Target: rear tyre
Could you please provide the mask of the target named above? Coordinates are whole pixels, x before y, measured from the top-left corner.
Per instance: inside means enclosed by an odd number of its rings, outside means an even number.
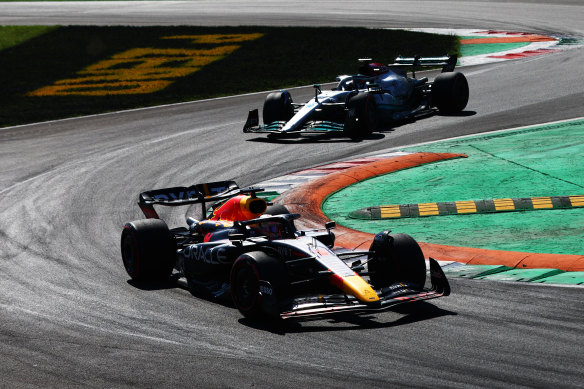
[[[432,97],[432,104],[438,108],[440,113],[449,114],[457,113],[463,110],[467,105],[469,97],[469,86],[466,78],[462,73],[456,72],[451,72],[447,73],[442,73],[437,76],[432,85],[431,93]]]
[[[370,248],[376,254],[370,254],[369,258],[368,267],[370,274],[370,280],[373,286],[377,288],[385,287],[397,282],[411,282],[423,288],[426,277],[426,266],[424,257],[421,249],[416,241],[409,235],[400,233],[396,234],[390,234],[389,231],[384,231],[377,234]]]
[[[121,252],[123,263],[128,274],[134,281],[150,283],[155,283],[167,281],[172,271],[175,262],[176,246],[174,239],[165,222],[159,219],[145,219],[127,223],[124,227],[121,236]]]
[[[290,288],[285,264],[279,259],[263,252],[251,252],[239,256],[233,264],[230,276],[232,298],[237,309],[247,318],[255,319],[262,318],[279,318],[280,308],[280,302],[287,297]]]
[[[292,103],[292,98],[289,92],[285,90],[268,94],[265,100],[263,108],[263,121],[265,125],[276,121],[287,121],[291,119],[294,114],[294,109]]]
[[[345,119],[343,134],[352,138],[359,138],[368,136],[377,128],[377,109],[373,94],[367,93],[360,93],[351,97],[350,97],[347,103],[347,111]]]

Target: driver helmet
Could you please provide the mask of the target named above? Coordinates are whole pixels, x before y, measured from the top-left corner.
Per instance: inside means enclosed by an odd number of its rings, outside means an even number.
[[[260,222],[251,226],[252,230],[259,236],[265,236],[271,239],[277,239],[282,237],[284,232],[283,231],[283,227],[281,223],[271,222]]]
[[[389,69],[387,66],[380,63],[370,63],[360,66],[359,71],[362,74],[368,76],[376,76],[387,72]]]

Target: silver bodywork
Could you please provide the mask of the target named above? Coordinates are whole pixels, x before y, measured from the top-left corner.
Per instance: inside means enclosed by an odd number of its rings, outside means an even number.
[[[406,67],[411,66],[423,67],[434,66],[443,66],[443,71],[453,71],[456,61],[456,56],[435,58],[396,58],[394,64],[388,66],[382,65],[378,69],[374,69],[375,75],[342,75],[337,77],[338,84],[331,90],[322,90],[320,85],[315,84],[315,97],[302,104],[294,104],[294,114],[289,120],[260,124],[257,110],[251,110],[243,130],[247,132],[281,134],[308,133],[322,133],[344,131],[344,115],[338,115],[339,111],[347,110],[347,104],[350,98],[358,94],[368,93],[373,96],[380,122],[388,122],[426,115],[433,113],[428,96],[432,83],[426,78],[416,79],[414,71],[411,78],[407,74]],[[327,115],[329,110],[337,113],[336,115]],[[414,94],[417,88],[421,93]]]

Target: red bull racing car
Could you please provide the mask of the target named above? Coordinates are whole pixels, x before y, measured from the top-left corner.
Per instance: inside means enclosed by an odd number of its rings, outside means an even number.
[[[247,318],[313,318],[340,312],[366,312],[386,310],[398,304],[446,296],[451,292],[448,282],[438,263],[430,258],[430,287],[426,287],[426,262],[419,246],[411,236],[384,231],[377,234],[368,251],[341,251],[334,248],[334,222],[327,223],[322,230],[298,231],[293,223],[300,215],[290,213],[281,205],[271,206],[257,194],[263,189],[255,188],[240,189],[233,180],[147,191],[139,195],[139,205],[147,219],[130,222],[124,226],[121,236],[121,255],[126,271],[134,282],[149,283],[165,282],[173,278],[184,280],[190,289],[207,293],[213,297],[231,299],[240,312]],[[185,226],[170,228],[160,219],[154,206],[185,206],[200,203],[201,213],[200,218],[188,217]]]
[[[456,114],[466,107],[469,97],[468,83],[463,73],[453,72],[458,58],[454,55],[442,57],[418,57],[409,58],[397,57],[391,66],[373,62],[369,59],[363,59],[357,75],[342,75],[337,77],[337,85],[331,90],[322,90],[320,85],[314,85],[316,97],[303,104],[293,103],[290,93],[285,90],[271,93],[266,97],[263,108],[263,126],[259,122],[259,114],[257,109],[250,111],[242,132],[266,133],[272,136],[280,136],[311,133],[324,134],[339,133],[353,138],[367,136],[373,131],[383,128],[385,124],[432,115],[437,112],[445,114]],[[416,78],[415,69],[423,67],[441,67],[442,71],[431,83],[426,77]],[[412,69],[411,78],[407,73],[408,68]]]

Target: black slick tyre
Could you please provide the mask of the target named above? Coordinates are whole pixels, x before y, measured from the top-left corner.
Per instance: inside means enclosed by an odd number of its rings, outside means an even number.
[[[281,91],[273,92],[266,97],[263,108],[263,120],[264,124],[269,124],[276,121],[288,121],[294,115],[294,111],[292,98],[289,92],[285,90]]]
[[[122,259],[126,270],[131,279],[138,282],[153,283],[157,283],[167,281],[172,271],[175,262],[176,248],[174,239],[164,221],[157,219],[144,219],[127,223],[122,230],[121,239],[121,249]]]
[[[394,234],[390,234],[388,230],[376,234],[369,250],[376,254],[370,254],[368,264],[368,269],[370,273],[370,280],[373,286],[377,288],[385,287],[397,282],[409,282],[418,285],[420,288],[424,286],[426,275],[426,265],[423,253],[417,242],[409,235],[400,233]]]
[[[469,97],[469,88],[467,79],[462,73],[456,72],[440,73],[434,81],[431,88],[432,104],[438,108],[441,114],[453,114],[462,111],[467,105]]]
[[[232,299],[236,307],[245,318],[258,319],[262,318],[271,319],[279,318],[280,311],[279,307],[280,303],[289,293],[289,285],[285,263],[276,257],[260,251],[241,254],[233,264],[230,275]]]
[[[360,93],[351,97],[350,97],[347,103],[347,111],[343,131],[344,135],[354,138],[361,138],[369,135],[377,128],[377,109],[373,94],[368,93]]]

